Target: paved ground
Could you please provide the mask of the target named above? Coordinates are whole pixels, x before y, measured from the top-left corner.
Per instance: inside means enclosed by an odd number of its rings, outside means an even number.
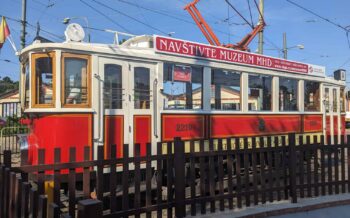
[[[215,216],[215,218],[227,218],[250,217],[248,218],[257,217],[286,218],[337,218],[350,217],[350,194],[338,194],[340,195],[325,196],[321,197],[313,198],[298,199],[298,203],[294,204],[290,203],[290,201],[283,201],[271,203],[260,205],[253,207],[231,210],[225,210],[225,212],[217,212],[214,214],[208,213],[205,215],[199,215],[196,217],[206,218],[210,218]],[[295,211],[303,211],[299,212],[295,213]],[[285,214],[283,215],[275,215],[277,214]]]

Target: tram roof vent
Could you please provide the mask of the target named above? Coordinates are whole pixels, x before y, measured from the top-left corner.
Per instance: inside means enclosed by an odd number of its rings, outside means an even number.
[[[346,70],[342,69],[337,69],[339,70],[334,71],[334,79],[336,80],[345,81],[346,79]]]
[[[136,36],[129,39],[125,41],[122,45],[122,46],[126,47],[130,47],[147,48],[153,48],[153,37],[148,35],[143,35],[139,36]]]

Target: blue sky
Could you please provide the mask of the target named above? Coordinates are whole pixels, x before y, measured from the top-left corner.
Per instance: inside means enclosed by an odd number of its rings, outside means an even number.
[[[175,32],[172,37],[204,43],[208,43],[198,28],[194,25],[190,16],[183,8],[191,0],[28,0],[27,19],[30,24],[35,25],[39,22],[42,30],[53,33],[56,37],[42,31],[40,35],[54,41],[63,41],[56,36],[64,37],[65,26],[61,21],[66,17],[87,17],[90,27],[101,29],[110,29],[137,34],[154,34],[163,35],[170,32]],[[265,0],[265,20],[267,24],[265,35],[264,54],[277,57],[279,54],[278,49],[282,49],[282,38],[283,32],[287,33],[288,48],[300,44],[305,45],[305,50],[291,49],[288,52],[288,59],[309,63],[326,66],[327,74],[331,75],[334,70],[341,68],[346,69],[350,77],[350,50],[344,30],[340,29],[305,11],[291,4],[285,0]],[[236,43],[252,29],[247,25],[239,25],[245,23],[228,6],[224,0],[201,0],[197,6],[205,18],[212,27],[222,43]],[[310,0],[306,1],[300,0],[291,0],[301,5],[344,27],[350,25],[350,0]],[[9,76],[15,80],[18,80],[18,59],[15,55],[10,43],[6,42],[0,53],[0,77]],[[0,14],[12,18],[21,19],[21,0],[0,0]],[[102,31],[90,30],[92,42],[109,43],[113,42],[113,35]],[[20,49],[20,23],[7,19],[16,47]],[[250,15],[247,0],[229,0],[249,21]],[[27,43],[31,43],[36,33],[35,27],[28,27]],[[252,11],[253,22],[257,23],[258,13],[254,5],[254,0],[250,0]],[[158,11],[187,21],[186,22],[146,10],[144,8]],[[250,44],[251,51],[255,51],[257,47],[257,39]],[[103,6],[99,2],[126,14],[124,15]],[[86,26],[84,19],[77,19],[73,21]],[[95,11],[82,2],[83,1],[92,6]],[[135,21],[134,19],[141,21],[145,24]],[[95,10],[103,13],[103,16]],[[3,60],[10,60],[10,63]]]

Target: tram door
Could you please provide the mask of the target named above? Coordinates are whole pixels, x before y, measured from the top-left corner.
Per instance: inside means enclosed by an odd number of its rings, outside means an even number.
[[[134,147],[130,146],[136,143],[140,144],[140,154],[145,156],[147,143],[152,142],[152,111],[153,107],[151,94],[153,89],[152,84],[154,76],[155,66],[151,64],[145,63],[130,62],[126,61],[111,59],[102,59],[99,63],[101,82],[103,85],[102,89],[103,95],[102,103],[103,105],[103,124],[104,122],[103,134],[105,150],[105,158],[111,155],[110,145],[116,144],[117,147],[116,152],[118,157],[123,157],[123,144],[129,144],[129,156],[134,154]]]
[[[332,145],[335,141],[335,137],[339,142],[341,133],[340,127],[341,125],[340,106],[339,91],[340,91],[338,87],[326,86],[324,86],[324,100],[323,98],[324,112],[323,120],[324,126],[324,135],[326,136],[330,136],[331,138],[330,142],[327,141],[327,143],[331,143]]]

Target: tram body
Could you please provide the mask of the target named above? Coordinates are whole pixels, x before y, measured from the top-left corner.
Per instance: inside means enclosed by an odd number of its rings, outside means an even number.
[[[20,58],[26,65],[26,72],[21,75],[22,87],[22,101],[30,133],[26,139],[32,164],[37,163],[37,149],[46,148],[45,163],[54,162],[54,148],[61,147],[61,162],[69,161],[69,148],[73,146],[77,149],[77,161],[83,160],[83,147],[87,145],[92,147],[91,160],[97,157],[97,146],[104,145],[106,159],[110,154],[109,144],[117,144],[117,157],[123,157],[123,144],[129,144],[129,154],[133,154],[133,145],[139,142],[141,146],[141,155],[145,155],[147,148],[156,154],[156,142],[171,141],[175,136],[187,140],[193,139],[222,138],[241,136],[280,135],[291,133],[324,134],[339,137],[345,132],[345,100],[344,96],[345,81],[326,77],[324,67],[284,60],[256,54],[158,36],[136,36],[119,45],[92,44],[81,42],[47,43],[34,43],[23,50]],[[152,147],[147,147],[147,143],[151,143]]]

